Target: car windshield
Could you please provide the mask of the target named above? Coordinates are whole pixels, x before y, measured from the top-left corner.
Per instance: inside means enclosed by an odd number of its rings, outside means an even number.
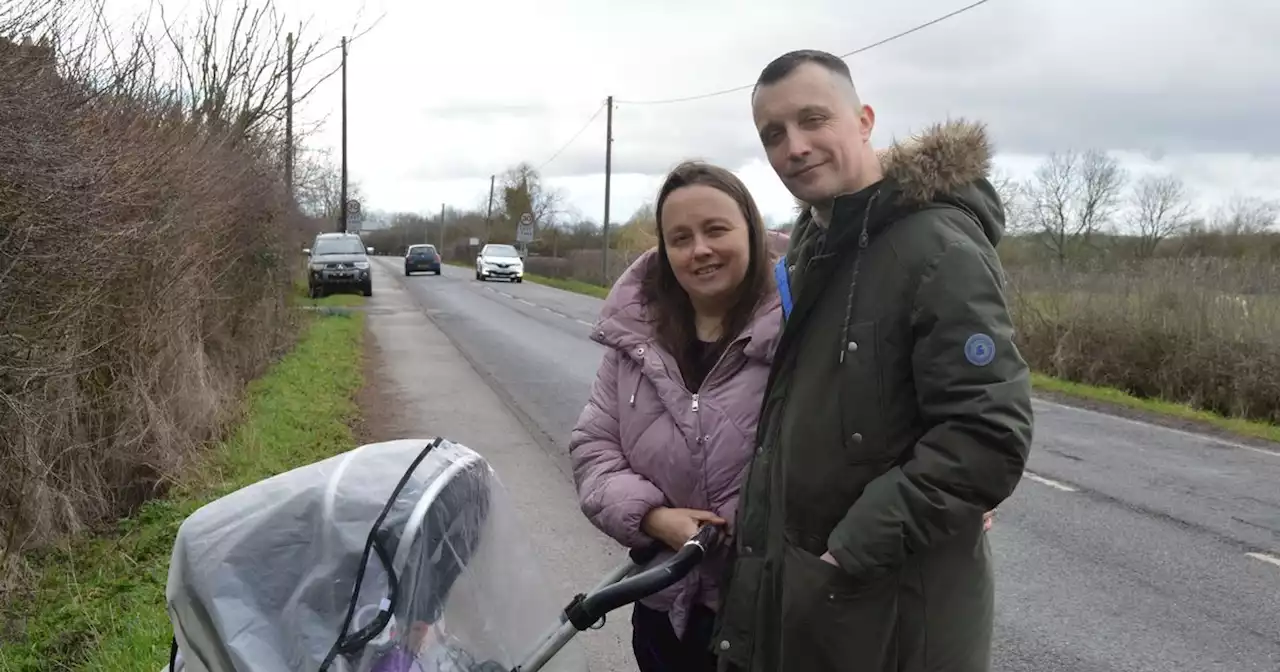
[[[365,250],[362,241],[356,238],[347,238],[324,238],[317,240],[313,249],[313,255],[356,254],[364,254]]]
[[[509,257],[518,258],[519,254],[514,247],[507,245],[496,245],[485,248],[482,256],[493,257]]]
[[[436,250],[431,246],[413,246],[409,248],[409,255],[420,255],[424,256],[432,254]]]

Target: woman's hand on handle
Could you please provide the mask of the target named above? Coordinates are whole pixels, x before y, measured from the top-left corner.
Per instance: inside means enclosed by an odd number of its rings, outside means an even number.
[[[725,525],[727,521],[713,513],[694,509],[659,507],[647,513],[641,522],[641,530],[649,536],[663,543],[674,550],[678,550],[697,533],[702,524]]]

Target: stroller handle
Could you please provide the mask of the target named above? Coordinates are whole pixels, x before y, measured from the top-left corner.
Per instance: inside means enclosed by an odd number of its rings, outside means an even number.
[[[659,592],[683,579],[710,553],[718,546],[721,538],[720,527],[708,524],[703,526],[670,558],[659,565],[597,590],[574,601],[565,611],[566,619],[579,631],[589,628],[610,612]],[[637,565],[647,564],[661,551],[664,545],[656,544],[645,548],[632,550],[629,557]]]
[[[630,551],[628,561],[617,568],[591,593],[577,595],[563,611],[560,624],[544,636],[523,663],[513,669],[514,672],[537,672],[577,633],[596,626],[609,612],[663,590],[684,578],[721,542],[722,532],[718,526],[704,525],[670,558],[650,569],[637,573],[638,569],[651,562],[666,545],[659,543]]]

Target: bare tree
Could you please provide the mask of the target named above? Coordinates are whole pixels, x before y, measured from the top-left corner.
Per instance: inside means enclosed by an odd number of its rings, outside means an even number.
[[[1168,237],[1185,232],[1193,215],[1193,211],[1185,184],[1174,175],[1148,175],[1138,181],[1133,191],[1130,221],[1138,237],[1138,256],[1151,257],[1160,243]]]
[[[341,174],[332,156],[332,151],[328,149],[303,152],[297,163],[295,170],[295,193],[300,209],[309,216],[334,221],[340,216],[341,182]],[[348,179],[348,199],[363,200],[362,190],[358,181]]]
[[[1016,180],[1004,170],[996,170],[990,180],[1000,199],[1005,215],[1005,230],[1012,234],[1035,232],[1035,227],[1029,216],[1029,211],[1026,186]]]
[[[1103,231],[1110,223],[1121,201],[1126,175],[1114,158],[1099,150],[1090,150],[1082,154],[1072,151],[1051,154],[1026,187],[1029,218],[1045,244],[1061,264],[1066,261],[1075,247],[1092,245],[1092,237]]]
[[[28,35],[50,20],[62,4],[56,0],[0,0],[0,40],[7,36]]]
[[[1249,235],[1271,231],[1280,221],[1280,202],[1256,197],[1249,197],[1237,195],[1221,208],[1216,217],[1215,228],[1232,235]]]
[[[545,185],[541,176],[531,164],[523,162],[508,170],[499,177],[500,187],[495,195],[495,212],[492,224],[493,238],[497,239],[503,235],[514,238],[515,228],[521,216],[528,211],[538,228],[558,222],[565,212],[565,199],[563,192]]]
[[[183,88],[183,99],[190,114],[209,124],[234,128],[238,133],[251,134],[265,123],[282,121],[288,102],[284,94],[288,77],[286,32],[294,32],[294,77],[301,85],[294,85],[294,104],[304,101],[325,81],[338,72],[340,61],[315,80],[304,80],[298,76],[320,59],[334,52],[337,44],[322,50],[320,40],[303,38],[307,24],[301,23],[291,29],[271,0],[266,0],[255,6],[248,0],[233,0],[236,4],[229,8],[225,0],[206,0],[193,29],[174,23],[166,16],[163,3],[158,4],[164,35],[171,49]]]

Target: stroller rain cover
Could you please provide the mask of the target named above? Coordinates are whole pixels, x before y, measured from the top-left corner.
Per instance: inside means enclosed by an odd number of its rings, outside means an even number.
[[[494,471],[477,452],[443,439],[406,439],[368,445],[258,482],[205,505],[184,521],[176,537],[166,589],[178,663],[174,672],[299,672],[324,668],[335,672],[512,670],[560,618],[560,608],[550,596]],[[566,647],[546,669],[585,670],[580,650]]]

